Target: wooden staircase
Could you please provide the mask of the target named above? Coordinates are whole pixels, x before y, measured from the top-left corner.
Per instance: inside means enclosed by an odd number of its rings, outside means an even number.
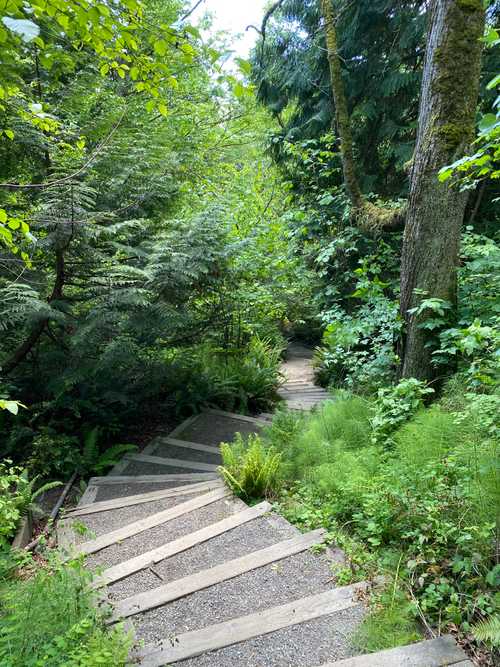
[[[130,658],[132,664],[150,667],[180,663],[184,667],[301,667],[336,666],[353,667],[405,665],[415,667],[472,665],[452,639],[445,637],[373,655],[353,657],[349,639],[363,617],[368,582],[337,587],[332,576],[328,550],[316,554],[310,549],[324,540],[323,530],[303,534],[274,512],[267,501],[251,507],[234,497],[216,472],[220,463],[219,442],[232,440],[236,432],[247,434],[259,431],[268,421],[211,410],[185,421],[171,433],[154,439],[140,455],[126,455],[108,476],[92,478],[77,507],[58,526],[59,543],[69,554],[85,554],[88,567],[100,571],[94,581],[113,608],[109,622],[130,619],[138,643]]]

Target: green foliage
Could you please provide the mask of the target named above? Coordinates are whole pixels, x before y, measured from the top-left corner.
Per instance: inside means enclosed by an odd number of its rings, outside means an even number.
[[[433,389],[426,387],[425,383],[414,378],[408,378],[400,381],[396,386],[379,389],[374,407],[374,414],[371,421],[373,431],[371,440],[374,445],[390,446],[392,442],[391,435],[405,422],[412,417],[423,404],[424,397],[434,393]]]
[[[269,434],[272,444],[282,452],[287,480],[309,478],[321,466],[335,465],[339,452],[352,452],[353,456],[369,439],[371,431],[370,422],[370,407],[368,402],[361,398],[338,395],[335,400],[324,404],[319,412],[295,428],[283,439],[279,427],[273,427]]]
[[[413,607],[402,591],[394,586],[378,594],[373,595],[370,604],[370,612],[356,632],[353,639],[353,643],[360,652],[367,653],[375,652],[394,647],[410,644],[424,638],[418,626]]]
[[[0,662],[15,667],[37,667],[44,665],[71,667],[125,666],[128,652],[132,643],[120,627],[111,630],[105,628],[103,614],[97,607],[94,593],[90,587],[91,577],[78,560],[62,565],[54,557],[44,566],[27,566],[21,572],[21,577],[0,580]],[[8,558],[14,567],[18,565],[11,554]]]
[[[421,410],[407,422],[411,409],[420,406],[422,385],[411,387],[411,398],[402,398],[410,408],[396,415],[390,451],[372,444],[371,407],[366,401],[353,397],[325,406],[320,413],[306,419],[298,433],[287,432],[281,448],[278,429],[270,442],[282,455],[287,479],[299,480],[281,498],[286,516],[302,526],[325,526],[336,542],[347,545],[347,553],[354,555],[351,572],[338,572],[342,581],[367,575],[374,570],[400,574],[393,593],[402,605],[379,601],[375,616],[364,629],[364,646],[377,648],[377,626],[380,622],[380,648],[407,639],[414,631],[413,618],[422,614],[428,623],[455,624],[469,630],[473,621],[491,615],[495,609],[494,582],[497,575],[494,562],[495,510],[500,501],[499,473],[497,464],[500,441],[495,419],[498,408],[498,396],[463,397],[450,387],[443,405]],[[409,603],[401,592],[411,592]],[[383,398],[378,398],[383,404],[376,411],[384,412]]]
[[[81,440],[77,437],[58,433],[52,428],[41,428],[30,443],[30,455],[27,462],[28,468],[46,477],[52,478],[57,477],[67,478],[75,471],[84,478],[94,474],[100,474],[117,463],[125,453],[135,451],[137,446],[129,444],[114,444],[102,450],[99,444],[100,431],[99,427],[95,427],[83,433]]]
[[[483,114],[478,125],[478,135],[474,143],[476,150],[474,154],[463,157],[451,164],[442,168],[439,173],[439,179],[444,182],[448,180],[453,176],[457,177],[463,186],[468,187],[483,179],[490,179],[495,180],[500,178],[500,98],[498,94],[500,87],[500,74],[498,73],[488,82],[486,89],[496,92],[496,98],[493,104],[493,112]],[[489,48],[499,48],[500,42],[499,30],[490,25],[487,30],[484,41]]]
[[[500,614],[496,614],[477,624],[472,628],[474,636],[480,641],[489,643],[496,647],[500,646]]]
[[[275,495],[279,489],[281,481],[281,454],[277,452],[271,447],[265,447],[259,435],[250,435],[246,440],[238,433],[233,443],[224,443],[220,446],[223,460],[223,465],[220,469],[221,474],[234,493],[245,500],[256,500]]]
[[[13,537],[21,519],[29,511],[37,510],[35,501],[41,494],[50,489],[59,486],[60,482],[47,483],[36,488],[39,477],[35,477],[30,480],[27,471],[19,467],[13,466],[11,460],[6,460],[0,463],[0,549]]]
[[[244,349],[228,351],[207,344],[187,350],[174,352],[169,362],[177,381],[177,385],[174,395],[177,412],[195,412],[206,406],[216,407],[230,411],[245,412],[258,412],[271,407],[277,399],[276,389],[281,381],[280,370],[282,345],[273,345],[271,341],[262,340],[257,337],[252,337]]]

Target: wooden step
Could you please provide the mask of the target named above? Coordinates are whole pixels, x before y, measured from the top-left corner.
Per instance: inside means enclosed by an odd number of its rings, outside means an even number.
[[[215,473],[193,473],[179,474],[140,475],[122,475],[98,477],[94,477],[89,480],[89,485],[129,484],[133,483],[136,484],[145,483],[149,484],[153,483],[184,482],[199,482],[203,481],[216,480],[221,478]]]
[[[224,487],[199,496],[186,502],[156,513],[138,521],[128,524],[94,539],[77,545],[76,549],[78,553],[89,554],[97,552],[115,543],[171,520],[192,511],[210,504],[230,495],[231,491]]]
[[[159,466],[165,466],[177,468],[184,468],[194,470],[216,472],[219,467],[215,464],[210,464],[201,462],[172,458],[167,458],[146,454],[126,454],[123,460],[137,462],[150,463]]]
[[[216,409],[207,409],[201,414],[212,414],[232,419],[246,422],[258,425],[261,427],[266,424],[265,420],[261,419],[257,417],[252,417],[245,415],[234,413],[224,411]]]
[[[161,445],[164,444],[170,445],[188,450],[194,450],[220,456],[220,449],[217,447],[183,440],[166,436],[158,436],[152,443],[155,449]]]
[[[171,638],[167,638],[157,645],[146,646],[134,653],[134,657],[139,658],[141,667],[160,667],[238,643],[343,610],[360,604],[356,596],[366,588],[367,584],[361,583],[337,588],[255,613],[201,629],[184,633]]]
[[[441,667],[445,665],[456,667],[473,664],[467,660],[467,655],[457,644],[451,635],[447,635],[435,639],[423,641],[415,644],[390,649],[375,653],[363,655],[325,664],[321,667]]]
[[[210,539],[244,524],[271,511],[271,506],[267,501],[259,504],[232,515],[218,522],[209,525],[201,529],[172,541],[166,544],[104,570],[101,576],[92,583],[98,586],[115,582],[143,569],[200,544]]]
[[[186,485],[180,487],[121,497],[110,500],[96,502],[80,506],[68,511],[67,516],[71,518],[77,516],[86,515],[141,504],[170,497],[175,497],[208,491],[223,487],[223,482],[217,480]]]
[[[252,570],[301,552],[323,541],[325,532],[322,528],[276,544],[270,547],[262,549],[203,571],[182,578],[151,590],[130,597],[120,601],[115,604],[112,622],[149,610],[208,587],[238,576]]]

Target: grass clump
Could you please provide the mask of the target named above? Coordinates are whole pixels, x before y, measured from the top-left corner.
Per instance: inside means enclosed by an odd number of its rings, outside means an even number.
[[[116,667],[125,666],[132,641],[120,627],[109,629],[105,626],[103,611],[98,609],[93,591],[90,586],[91,576],[77,560],[63,565],[53,557],[41,566],[27,561],[25,555],[20,569],[14,553],[5,551],[1,556],[0,575],[0,664],[12,667],[39,667],[47,665],[51,667]]]
[[[251,435],[246,439],[242,438],[238,433],[233,444],[224,443],[220,446],[223,460],[223,465],[220,470],[225,480],[236,495],[248,501],[261,499],[275,494],[278,489],[281,478],[281,455],[272,448],[265,447],[260,437]]]

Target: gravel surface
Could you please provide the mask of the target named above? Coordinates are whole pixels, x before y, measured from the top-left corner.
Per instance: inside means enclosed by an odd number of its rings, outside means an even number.
[[[332,587],[332,575],[328,563],[310,552],[306,551],[281,560],[197,592],[161,607],[155,608],[133,618],[138,637],[149,643],[160,640],[167,636],[201,628],[265,609],[326,590]],[[153,587],[159,586],[157,581]]]
[[[338,612],[334,614],[293,626],[209,653],[190,659],[175,663],[181,667],[315,667],[329,661],[347,658],[354,654],[350,640],[351,635],[363,618],[363,607],[359,606]]]
[[[236,433],[239,432],[243,435],[253,434],[259,430],[258,424],[209,413],[201,413],[195,421],[190,424],[181,432],[176,434],[176,438],[198,443],[218,446],[221,442],[229,442],[233,440]]]
[[[122,497],[179,487],[191,484],[194,482],[170,481],[172,482],[165,482],[131,483],[100,485],[98,487],[98,493],[96,498],[96,502],[104,501]],[[187,498],[192,497],[187,495]]]
[[[269,522],[265,517],[260,517],[175,556],[156,564],[154,568],[159,575],[164,578],[164,583],[176,580],[188,575],[210,568],[238,557],[275,544],[296,534],[293,529],[288,529],[285,534]],[[135,574],[126,579],[116,583],[109,588],[111,597],[121,599],[145,590],[143,582],[137,579]],[[159,583],[155,582],[152,588],[156,587]]]
[[[93,536],[97,537],[136,521],[147,517],[187,501],[203,493],[203,492],[186,497],[184,496],[174,497],[170,497],[138,505],[130,506],[88,515],[83,515],[75,518],[79,525],[84,524]],[[81,535],[77,532],[75,536],[75,543],[77,544],[94,538],[88,534]]]
[[[220,454],[215,454],[198,450],[179,447],[163,442],[158,442],[152,453],[156,456],[170,458],[174,458],[186,460],[213,464],[218,465],[222,463],[222,458]]]
[[[139,461],[129,461],[127,466],[121,474],[126,475],[137,475],[174,474],[209,473],[212,471],[208,470],[202,470],[196,469],[196,463],[192,469],[191,468],[179,467],[167,465],[159,465],[155,463],[150,463]],[[184,460],[189,460],[189,458],[185,456]]]
[[[97,553],[87,557],[87,563],[93,568],[100,566],[107,567],[112,566],[153,549],[180,537],[186,535],[212,523],[219,521],[235,512],[240,510],[239,504],[235,504],[231,499],[223,499],[207,506],[131,537],[120,544],[111,545]]]

